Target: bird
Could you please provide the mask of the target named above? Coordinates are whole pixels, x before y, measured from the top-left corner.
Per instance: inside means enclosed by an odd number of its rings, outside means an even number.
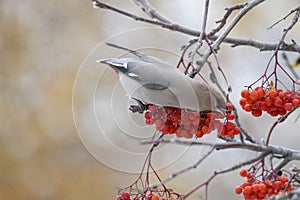
[[[226,101],[224,96],[215,88],[203,81],[203,82],[191,78],[183,73],[182,71],[168,63],[160,59],[135,50],[111,43],[106,43],[108,46],[122,50],[130,53],[135,57],[101,59],[96,61],[97,63],[101,63],[109,66],[117,72],[122,86],[129,97],[137,101],[139,105],[140,113],[147,109],[145,105],[152,104],[164,107],[173,107],[200,112],[207,111],[219,111],[222,109],[226,109]]]

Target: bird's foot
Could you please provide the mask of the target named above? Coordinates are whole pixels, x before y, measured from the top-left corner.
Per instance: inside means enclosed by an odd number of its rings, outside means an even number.
[[[129,110],[133,112],[134,113],[138,112],[138,113],[142,114],[144,111],[148,109],[147,106],[148,105],[146,105],[142,102],[140,100],[134,99],[137,101],[138,105],[130,105]]]

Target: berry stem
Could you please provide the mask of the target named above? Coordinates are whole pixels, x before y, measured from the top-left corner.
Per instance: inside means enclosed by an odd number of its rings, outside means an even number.
[[[267,139],[266,142],[266,146],[268,146],[270,141],[271,136],[273,132],[273,131],[277,125],[285,121],[289,115],[293,113],[296,109],[300,108],[299,107],[295,107],[294,109],[289,112],[288,112],[283,116],[278,118],[273,124],[270,129],[268,133]]]

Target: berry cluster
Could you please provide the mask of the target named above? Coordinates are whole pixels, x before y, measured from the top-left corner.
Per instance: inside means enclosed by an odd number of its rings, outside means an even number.
[[[271,116],[284,115],[286,114],[286,112],[291,110],[295,107],[300,106],[300,92],[290,91],[284,91],[280,89],[264,89],[261,87],[256,87],[253,91],[247,90],[242,90],[241,93],[242,98],[240,100],[240,104],[245,111],[250,112],[254,117],[258,117],[262,115],[262,111],[264,111],[271,115]]]
[[[148,106],[148,110],[145,114],[146,124],[150,125],[155,124],[157,130],[165,134],[176,134],[177,137],[191,138],[195,135],[196,137],[200,138],[204,135],[209,133],[214,130],[218,130],[219,135],[229,137],[239,134],[240,130],[239,129],[234,122],[228,121],[234,119],[234,115],[229,110],[224,117],[223,114],[216,112],[198,112],[187,109],[184,109],[172,107],[163,107],[150,104]],[[224,118],[226,117],[225,123],[219,121]],[[228,105],[232,111],[232,105],[228,104]]]
[[[131,197],[129,193],[128,192],[124,192],[120,194],[116,197],[116,200],[175,200],[175,199],[170,197],[168,198],[162,197],[158,194],[153,195],[153,194],[149,193],[151,194],[146,195],[146,197],[136,197],[138,196],[131,198]],[[175,198],[178,199],[180,198]]]
[[[265,179],[261,181],[256,179],[253,175],[243,168],[240,172],[240,176],[247,178],[247,181],[243,182],[241,185],[236,187],[235,189],[235,193],[238,194],[243,194],[245,200],[262,200],[266,198],[268,196],[276,195],[280,193],[281,192],[286,192],[294,190],[293,186],[289,183],[289,178],[286,176],[277,176],[271,180],[272,179]]]

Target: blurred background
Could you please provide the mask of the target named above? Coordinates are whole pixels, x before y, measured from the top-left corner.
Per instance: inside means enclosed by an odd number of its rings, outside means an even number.
[[[0,101],[1,105],[0,120],[0,199],[62,199],[66,200],[89,199],[114,199],[118,189],[132,183],[136,177],[149,147],[139,144],[139,139],[150,139],[154,129],[144,127],[142,116],[132,115],[127,111],[128,100],[118,83],[116,75],[111,71],[98,66],[94,61],[99,58],[120,56],[121,52],[109,49],[103,45],[103,41],[111,41],[134,48],[145,47],[154,47],[160,49],[153,54],[175,63],[180,46],[192,38],[178,33],[154,29],[149,25],[134,21],[111,12],[93,8],[91,1],[67,0],[39,1],[30,0],[24,1],[0,0],[0,23],[1,27],[0,50],[1,71],[0,76]],[[270,52],[260,52],[253,48],[239,47],[231,48],[224,43],[218,55],[230,84],[233,88],[232,99],[238,104],[240,90],[260,76],[270,56]],[[230,35],[272,42],[277,42],[290,19],[269,30],[266,29],[284,16],[297,6],[297,1],[274,1],[265,3],[247,15]],[[256,154],[236,150],[217,153],[200,167],[186,174],[168,185],[183,194],[203,181],[216,169],[222,169]],[[160,168],[159,173],[164,177],[194,162],[205,152],[205,148],[190,148],[166,145],[162,147],[156,155],[153,162]],[[172,20],[197,29],[201,26],[202,1],[189,1],[177,0],[172,2],[166,1],[152,1],[154,6]],[[233,193],[233,187],[243,181],[233,172],[216,179],[211,185],[210,199],[236,199],[242,199]],[[294,122],[297,112],[284,124],[277,128],[271,143],[292,148],[299,149],[299,133],[295,140],[296,126]],[[257,138],[263,137],[274,120],[267,116],[253,120],[248,113],[241,112],[241,123]],[[208,28],[214,27],[214,22],[221,18],[227,6],[241,2],[237,0],[211,1]],[[139,15],[145,15],[129,1],[120,1],[114,0],[108,2]],[[299,42],[299,24],[287,37]],[[138,132],[132,132],[133,127],[126,129],[128,118],[137,128]],[[204,191],[199,191],[192,199],[199,199]],[[299,55],[290,53],[290,60],[294,59]],[[205,139],[215,141],[215,134]],[[73,103],[74,114],[72,112],[72,98],[74,86]],[[214,188],[218,188],[218,192],[213,192]],[[140,133],[145,129],[145,136]],[[121,131],[125,129],[126,135]],[[115,149],[125,150],[120,152]]]

